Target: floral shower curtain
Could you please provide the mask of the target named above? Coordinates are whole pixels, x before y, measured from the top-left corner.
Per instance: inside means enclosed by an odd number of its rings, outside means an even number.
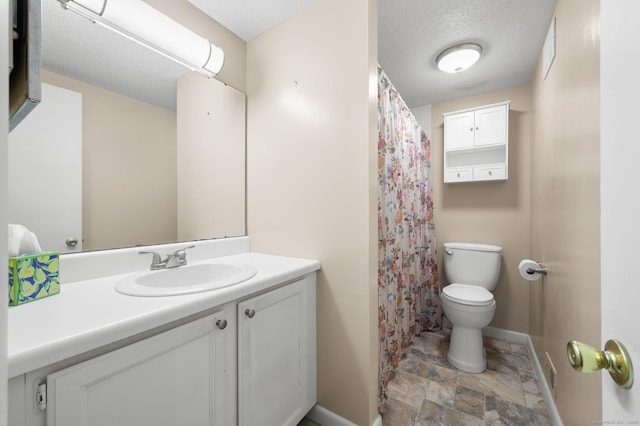
[[[406,354],[414,337],[422,331],[433,331],[442,329],[443,313],[439,293],[440,286],[436,260],[436,246],[430,171],[430,142],[412,114],[382,69],[378,67],[378,122],[379,130],[378,153],[378,282],[380,350],[379,359],[380,411],[386,399],[387,382],[393,377],[400,358]]]

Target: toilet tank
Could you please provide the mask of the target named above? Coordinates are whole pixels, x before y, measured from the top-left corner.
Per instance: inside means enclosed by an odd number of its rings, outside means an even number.
[[[502,247],[494,245],[473,243],[454,242],[450,243],[444,243],[444,252],[443,256],[444,270],[448,283],[475,285],[483,287],[490,291],[494,290],[500,275]]]

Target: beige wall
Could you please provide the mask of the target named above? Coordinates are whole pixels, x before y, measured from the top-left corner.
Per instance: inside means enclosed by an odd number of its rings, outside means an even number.
[[[503,260],[499,282],[494,292],[497,308],[491,325],[499,328],[528,333],[529,322],[528,303],[530,283],[520,277],[517,267],[521,259],[529,257],[529,202],[531,110],[531,87],[525,85],[432,105],[432,175],[435,219],[438,245],[438,259],[443,283],[447,283],[442,266],[442,243],[450,241],[480,242],[503,246]],[[443,113],[510,100],[511,100],[509,116],[509,177],[507,181],[452,184],[443,184]]]
[[[180,241],[246,235],[245,207],[246,203],[246,111],[245,94],[214,79],[207,79],[196,73],[189,73],[178,79],[177,102],[177,235]]]
[[[377,139],[376,98],[376,3],[372,0],[321,0],[312,7],[248,43],[248,229],[254,251],[319,259],[322,264],[318,279],[318,392],[319,404],[359,425],[370,425],[376,417],[377,381],[377,294],[376,145]]]
[[[91,250],[176,241],[176,116],[174,112],[59,75],[44,70],[43,82],[82,93],[83,182],[82,186],[83,230],[84,250]],[[140,172],[144,164],[144,173]]]
[[[246,42],[186,0],[144,0],[144,1],[181,24],[203,37],[207,38],[211,43],[222,48],[225,53],[225,60],[223,68],[215,78],[241,91],[246,92]]]
[[[600,343],[600,149],[599,0],[559,0],[556,8],[557,24],[557,55],[547,79],[542,80],[540,63],[534,75],[533,90],[534,119],[531,156],[532,170],[531,203],[531,256],[545,263],[550,269],[547,280],[530,287],[530,331],[540,362],[544,363],[544,353],[548,352],[558,371],[556,405],[563,420],[567,425],[599,423],[602,414],[601,401],[602,374],[579,374],[571,369],[566,358],[566,342],[574,338],[597,347]]]

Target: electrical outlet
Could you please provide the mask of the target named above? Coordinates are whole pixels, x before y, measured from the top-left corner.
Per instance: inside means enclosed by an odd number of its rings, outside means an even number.
[[[557,391],[557,371],[554,365],[548,352],[545,352],[545,372],[547,376],[548,383],[551,389],[551,392],[554,400],[556,399]]]

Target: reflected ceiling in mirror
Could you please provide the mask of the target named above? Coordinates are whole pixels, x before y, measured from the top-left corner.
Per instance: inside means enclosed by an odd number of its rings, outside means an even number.
[[[58,1],[48,0],[43,2],[42,27],[42,53],[43,67],[48,70],[60,74],[168,109],[175,110],[176,92],[176,80],[189,71],[187,68],[145,47],[75,13],[63,9]]]

